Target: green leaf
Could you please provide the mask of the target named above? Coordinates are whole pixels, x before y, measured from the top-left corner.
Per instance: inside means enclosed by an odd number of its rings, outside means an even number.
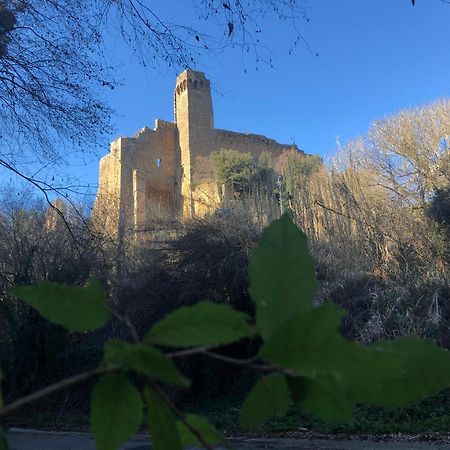
[[[385,365],[389,366],[389,371],[394,371],[398,376],[401,372],[401,367],[395,356],[389,352],[373,349],[345,339],[337,331],[345,311],[336,305],[330,303],[316,307],[309,311],[298,315],[280,327],[260,349],[260,356],[267,361],[275,365],[288,369],[295,369],[300,376],[313,377],[338,373],[349,375],[355,381],[362,376],[369,376],[374,369],[378,373]]]
[[[288,379],[289,385],[295,402],[303,412],[318,416],[325,420],[338,421],[350,419],[353,410],[357,403],[362,403],[386,407],[397,407],[410,405],[426,397],[436,394],[450,385],[450,352],[440,348],[428,341],[412,337],[408,337],[393,341],[385,341],[374,344],[368,348],[371,360],[369,364],[366,360],[356,356],[355,362],[348,367],[356,370],[356,375],[352,373],[347,373],[338,367],[336,373],[317,377],[313,379],[302,378]],[[344,384],[341,376],[347,379]],[[394,359],[397,364],[392,363]]]
[[[249,265],[250,287],[250,293],[256,305],[256,321],[262,336],[266,340],[281,325],[298,313],[310,310],[313,306],[313,300],[318,286],[315,275],[315,268],[308,249],[307,240],[303,232],[294,224],[289,216],[285,213],[280,219],[273,222],[263,233],[259,244],[252,254]]]
[[[177,386],[186,387],[190,386],[190,381],[179,373],[174,364],[165,355],[155,348],[139,344],[132,344],[118,340],[107,342],[105,350],[105,360],[108,364],[115,365],[120,365],[151,377],[161,382]]]
[[[292,378],[288,376],[288,385],[295,403],[303,413],[315,416],[329,422],[351,422],[353,418],[353,412],[356,405],[356,402],[352,395],[338,382],[340,381],[332,376],[326,377],[318,377],[314,379],[310,379],[303,377]]]
[[[337,330],[344,312],[342,308],[332,304],[325,304],[296,316],[278,329],[261,348],[259,356],[277,366],[296,371],[302,377],[288,378],[290,391],[295,402],[304,413],[313,415],[327,421],[342,422],[351,420],[353,411],[356,405],[355,394],[350,388],[357,390],[361,385],[366,386],[366,376],[370,376],[372,370],[377,370],[370,362],[369,350],[356,343],[347,341],[338,334]],[[367,370],[362,373],[360,364],[368,364]]]
[[[249,322],[249,318],[246,314],[237,311],[228,305],[224,304],[216,304],[209,302],[201,302],[191,306],[183,307],[171,313],[155,324],[149,331],[143,341],[148,343],[179,347],[186,347],[208,345],[219,345],[228,344],[249,336],[253,335],[253,330]]]
[[[295,386],[300,390],[293,397],[305,412],[314,414],[326,420],[348,420],[356,403],[383,397],[383,391],[392,381],[401,377],[405,373],[401,360],[395,352],[379,348],[366,347],[360,344],[346,340],[337,332],[344,311],[338,306],[331,304],[324,304],[319,307],[298,315],[279,328],[260,349],[260,357],[276,366],[292,370],[301,378]]]
[[[205,419],[197,415],[192,414],[188,414],[185,419],[189,425],[199,433],[204,441],[209,445],[221,444],[224,443],[224,439],[221,433]],[[202,445],[197,437],[182,421],[178,421],[177,426],[178,432],[184,447],[195,446]]]
[[[133,385],[123,376],[119,374],[107,374],[98,381],[94,389],[91,402],[91,426],[95,441],[97,450],[116,450],[137,432],[142,420],[142,416],[143,404],[139,393]]]
[[[148,412],[148,419],[149,429],[152,439],[152,448],[155,450],[182,450],[181,440],[180,439],[175,422],[167,405],[155,391],[149,387],[146,387],[144,393],[147,404]]]
[[[61,284],[46,282],[42,283],[37,286],[17,286],[12,288],[13,294],[33,307],[46,319],[56,324],[63,326],[71,332],[90,331],[104,326],[110,317],[110,312],[107,305],[105,293],[98,282],[94,280],[90,280],[86,286],[82,288],[69,287]]]
[[[262,358],[273,364],[284,368],[295,369],[303,376],[314,376],[332,371],[345,355],[336,354],[336,350],[348,343],[351,346],[356,344],[346,341],[337,333],[337,329],[344,314],[344,310],[336,305],[332,304],[324,304],[305,312],[297,315],[278,329],[261,348],[259,353]]]
[[[241,412],[241,425],[247,428],[251,428],[263,423],[268,419],[274,416],[284,416],[292,404],[292,400],[290,394],[284,375],[278,373],[274,373],[261,378],[252,389],[244,402]]]
[[[373,395],[363,398],[365,402],[381,406],[404,406],[412,404],[426,397],[434,395],[450,386],[450,352],[433,344],[429,341],[415,337],[406,337],[393,341],[385,341],[373,344],[372,348],[392,354],[400,361],[404,370],[400,376],[396,376],[390,383],[371,393]]]
[[[2,428],[0,426],[0,450],[9,450],[9,448],[6,436]]]

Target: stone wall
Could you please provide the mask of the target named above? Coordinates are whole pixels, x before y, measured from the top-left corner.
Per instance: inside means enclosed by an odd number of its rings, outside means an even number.
[[[214,148],[216,151],[225,150],[233,150],[241,152],[250,153],[254,154],[256,156],[264,152],[268,152],[272,154],[274,158],[280,156],[284,151],[294,149],[300,151],[295,144],[281,144],[274,140],[266,137],[262,135],[241,133],[226,130],[216,129],[214,132]]]
[[[100,176],[98,193],[94,209],[94,216],[100,219],[107,232],[111,233],[122,227],[125,232],[138,229],[151,218],[172,218],[177,214],[178,204],[176,190],[178,184],[180,163],[179,159],[177,129],[173,123],[157,119],[153,130],[147,127],[142,128],[133,138],[119,138],[111,144],[110,153],[100,161]]]

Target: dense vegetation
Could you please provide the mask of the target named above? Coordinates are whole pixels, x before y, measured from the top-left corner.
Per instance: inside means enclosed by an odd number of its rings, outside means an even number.
[[[65,221],[54,211],[26,195],[4,194],[0,222],[0,366],[5,369],[4,393],[14,398],[63,377],[96,366],[106,338],[130,338],[128,328],[118,319],[103,330],[90,334],[69,335],[63,329],[45,322],[31,309],[10,296],[7,289],[14,284],[30,285],[45,280],[82,287],[91,275],[100,279],[118,313],[132,322],[140,335],[165,314],[183,305],[190,305],[201,299],[227,303],[253,316],[254,307],[248,295],[247,267],[250,253],[258,241],[263,225],[287,211],[309,238],[320,286],[316,302],[333,301],[348,310],[343,327],[344,334],[365,343],[412,334],[431,338],[443,347],[450,347],[450,228],[449,224],[450,156],[450,101],[441,101],[423,108],[403,112],[374,124],[367,135],[345,146],[330,164],[296,153],[287,153],[275,166],[268,154],[255,161],[249,154],[238,155],[231,151],[213,155],[211,165],[216,178],[225,188],[224,207],[211,216],[178,225],[175,230],[159,232],[157,240],[138,245],[129,242],[119,268],[116,249],[105,237],[95,235],[84,216],[68,209],[64,213]],[[188,393],[172,392],[181,402],[208,410],[207,398],[219,401],[226,386],[230,409],[252,382],[252,375],[238,368],[228,369],[219,361],[213,365],[200,356],[186,363],[186,372],[194,381]],[[80,410],[87,406],[88,396],[70,390],[53,402],[60,416],[75,405]],[[242,357],[251,356],[256,349],[250,345],[236,344],[224,351]],[[366,415],[375,423],[374,414],[385,414],[371,411]],[[443,420],[441,429],[448,429],[448,420]],[[447,403],[440,396],[438,404]]]
[[[73,334],[91,332],[105,327],[114,316],[130,330],[131,340],[108,339],[99,360],[93,369],[80,372],[6,405],[0,400],[0,418],[51,394],[95,379],[90,405],[90,424],[98,450],[116,450],[138,431],[143,422],[150,433],[154,450],[178,450],[195,445],[212,450],[215,444],[226,443],[221,433],[203,417],[180,409],[168,393],[168,386],[186,390],[192,383],[183,372],[185,365],[182,361],[196,355],[245,368],[253,372],[255,380],[240,408],[239,424],[247,430],[266,423],[271,418],[285,416],[291,407],[329,422],[346,423],[353,421],[353,412],[358,404],[390,407],[407,406],[445,389],[450,381],[450,353],[426,340],[412,336],[365,345],[343,338],[339,330],[344,310],[333,303],[313,304],[318,287],[313,260],[309,252],[306,237],[286,213],[265,229],[249,260],[249,293],[255,309],[254,318],[225,304],[203,301],[179,308],[160,319],[140,336],[133,324],[108,304],[106,295],[100,284],[91,278],[83,288],[69,287],[58,283],[44,282],[34,286],[13,286],[9,291],[46,319]],[[251,357],[228,356],[221,351],[222,347],[243,341],[255,348]],[[8,450],[3,431],[0,427],[0,450]]]

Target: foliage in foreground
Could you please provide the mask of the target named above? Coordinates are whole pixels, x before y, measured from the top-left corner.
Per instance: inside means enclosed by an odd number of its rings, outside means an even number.
[[[317,287],[314,265],[308,251],[305,237],[286,214],[265,230],[259,245],[253,252],[249,266],[250,292],[256,308],[255,323],[245,314],[225,305],[203,302],[174,311],[152,326],[140,342],[132,324],[128,324],[135,342],[116,340],[107,342],[102,363],[97,369],[75,376],[8,405],[0,405],[0,417],[13,412],[22,406],[47,394],[79,383],[95,376],[100,376],[92,394],[91,407],[91,425],[98,450],[116,450],[137,431],[143,421],[145,408],[147,423],[155,449],[175,450],[194,445],[209,448],[224,441],[220,433],[202,417],[182,412],[175,406],[166,392],[167,386],[188,387],[190,382],[178,370],[174,362],[177,358],[199,354],[252,368],[260,377],[244,402],[241,411],[241,423],[244,428],[254,427],[274,416],[283,416],[294,404],[303,412],[329,421],[347,422],[352,420],[352,413],[358,404],[393,407],[408,405],[444,389],[450,384],[450,353],[425,340],[409,337],[393,341],[384,341],[368,346],[344,339],[339,332],[344,310],[333,304],[313,305]],[[85,332],[103,327],[115,313],[107,304],[105,296],[96,282],[92,282],[83,288],[71,288],[51,283],[44,283],[36,287],[14,287],[13,293],[36,309],[41,315],[73,332]],[[257,357],[244,360],[221,355],[215,349],[243,339],[262,340]],[[8,448],[5,440],[0,437],[0,450]]]

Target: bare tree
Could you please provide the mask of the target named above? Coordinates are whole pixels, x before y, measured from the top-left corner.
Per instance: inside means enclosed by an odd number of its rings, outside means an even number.
[[[375,123],[370,131],[366,144],[370,149],[366,153],[369,163],[379,175],[378,183],[405,203],[424,206],[434,189],[450,184],[449,148],[450,130],[450,100],[446,99],[415,110],[403,111],[396,115]]]
[[[245,55],[245,59],[254,57],[257,63],[263,60],[271,64],[270,53],[264,43],[263,37],[267,20],[275,18],[286,23],[293,31],[293,39],[290,45],[294,46],[303,39],[300,29],[301,22],[308,20],[306,7],[303,0],[253,0],[249,2],[221,0],[195,0],[189,4],[184,4],[197,19],[197,23],[175,23],[161,15],[157,8],[148,0],[104,0],[109,6],[109,13],[115,16],[117,28],[126,41],[130,43],[134,50],[138,50],[144,65],[159,67],[161,63],[170,67],[183,68],[195,66],[203,55],[217,54],[229,46],[239,49]],[[215,31],[212,35],[202,30],[208,23],[213,23]]]
[[[55,143],[73,145],[83,148],[97,141],[105,132],[110,112],[99,97],[98,88],[102,86],[114,86],[108,77],[106,66],[99,57],[101,37],[96,25],[102,11],[86,8],[86,2],[79,0],[32,0],[28,1],[14,0],[0,0],[0,157],[6,162],[15,166],[34,157],[37,162],[46,163],[60,156]]]
[[[321,298],[344,304],[351,311],[347,326],[353,336],[367,342],[381,338],[416,333],[431,337],[438,337],[443,345],[449,345],[450,339],[446,323],[450,313],[447,302],[449,289],[450,269],[448,254],[448,236],[428,216],[434,191],[442,192],[438,200],[445,209],[445,193],[449,186],[448,171],[450,167],[450,101],[446,99],[421,107],[403,111],[374,123],[366,136],[351,142],[342,148],[331,165],[319,168],[303,178],[293,176],[294,194],[289,206],[298,224],[310,237],[318,265],[319,278],[321,282]],[[292,166],[297,172],[301,167]]]

